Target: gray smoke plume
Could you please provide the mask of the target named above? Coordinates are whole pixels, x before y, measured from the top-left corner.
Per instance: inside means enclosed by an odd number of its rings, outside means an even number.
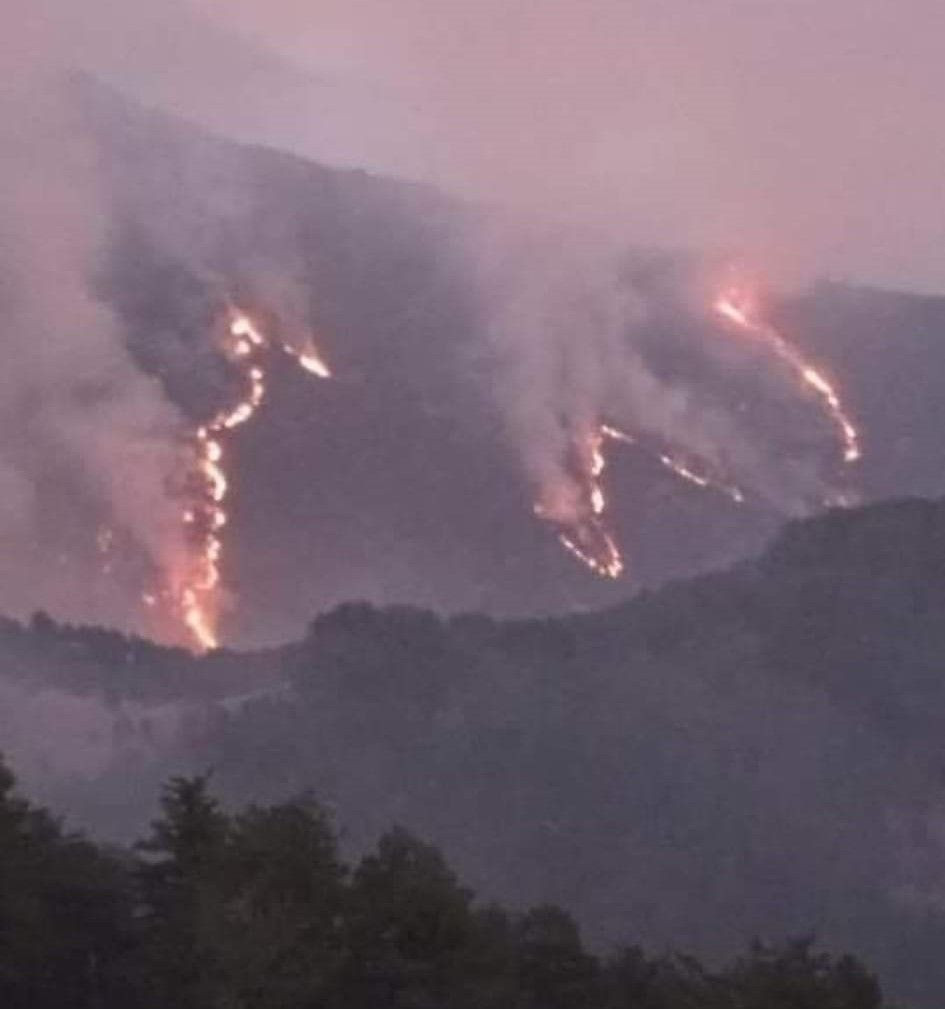
[[[835,5],[666,2],[629,4],[613,0],[548,4],[480,0],[431,6],[427,0],[343,2],[247,1],[227,8],[197,0],[189,8],[203,16],[202,40],[211,25],[239,40],[238,46],[218,44],[209,58],[167,78],[125,71],[139,91],[234,135],[261,139],[326,160],[425,179],[506,209],[508,249],[478,273],[501,407],[532,482],[562,481],[562,453],[591,416],[608,411],[714,463],[723,453],[735,475],[776,507],[796,514],[825,491],[813,461],[783,458],[724,403],[707,404],[697,388],[659,378],[629,338],[640,312],[611,282],[610,250],[631,245],[733,251],[783,282],[829,274],[930,289],[941,284],[936,255],[940,162],[929,84],[942,78],[936,55],[926,42],[941,26],[941,10],[925,0],[912,0],[906,17],[878,5]],[[589,255],[590,240],[550,227],[522,259],[518,220],[522,215],[568,222],[577,234],[600,234],[600,248]],[[491,237],[475,261],[497,256]],[[881,197],[897,179],[895,207]]]
[[[105,213],[95,149],[70,98],[69,64],[60,37],[46,21],[47,9],[15,4],[9,24],[18,29],[3,41],[4,88],[0,97],[0,143],[4,152],[0,175],[0,297],[5,333],[0,393],[4,423],[0,444],[0,468],[5,492],[1,531],[6,565],[0,607],[19,612],[25,605],[54,605],[71,618],[98,618],[96,600],[79,588],[87,574],[64,547],[58,558],[47,549],[61,519],[68,526],[85,510],[135,544],[147,564],[160,571],[181,549],[179,513],[170,489],[179,465],[179,417],[156,382],[140,372],[129,355],[113,316],[93,292],[109,224]],[[126,595],[128,586],[115,585],[108,609]],[[94,554],[95,525],[83,532]],[[130,613],[134,606],[118,604],[119,612]]]
[[[575,450],[605,423],[660,446],[684,453],[787,514],[801,514],[826,491],[816,467],[778,465],[761,433],[749,431],[732,409],[702,393],[691,381],[662,379],[650,367],[637,338],[648,319],[648,305],[620,275],[630,250],[613,243],[606,234],[559,226],[541,225],[504,213],[482,229],[473,229],[467,252],[476,267],[469,272],[480,284],[486,330],[494,354],[491,387],[544,514],[555,513],[566,522],[577,515],[582,488],[572,466]]]
[[[693,384],[659,374],[635,340],[644,309],[616,278],[619,250],[632,246],[738,251],[776,277],[808,277],[821,271],[924,288],[937,287],[940,152],[934,142],[936,109],[927,100],[942,72],[933,46],[942,11],[925,0],[908,2],[909,18],[877,5],[835,5],[660,2],[507,3],[502,0],[429,1],[245,0],[226,6],[199,0],[68,3],[64,0],[6,0],[5,91],[4,303],[8,320],[31,346],[10,356],[4,408],[23,418],[19,403],[28,392],[36,409],[5,438],[0,468],[9,538],[23,544],[48,535],[35,529],[36,502],[50,498],[31,461],[43,444],[45,473],[58,452],[86,498],[99,500],[153,560],[173,552],[176,527],[165,481],[175,469],[177,418],[157,388],[140,376],[87,282],[108,229],[94,154],[51,83],[67,68],[82,67],[144,102],[241,139],[268,143],[328,162],[430,181],[491,207],[485,242],[477,225],[463,243],[475,263],[499,406],[530,483],[539,488],[562,478],[569,442],[602,415],[726,467],[768,501],[792,513],[817,494],[817,467],[803,459],[783,461],[756,429],[747,430],[728,403],[712,402]],[[186,178],[166,177],[182,191],[179,203],[137,195],[137,208],[154,241],[212,287],[220,282],[214,251],[227,224],[245,212],[245,179],[212,156],[188,163]],[[244,253],[240,272],[252,278],[251,295],[300,328],[306,314],[307,278],[286,235],[281,257],[272,255],[276,240]],[[895,207],[877,212],[889,187],[897,187]],[[522,218],[561,222],[554,226],[521,229]],[[56,351],[57,336],[74,330],[68,347]],[[194,224],[210,219],[221,223],[217,234]]]

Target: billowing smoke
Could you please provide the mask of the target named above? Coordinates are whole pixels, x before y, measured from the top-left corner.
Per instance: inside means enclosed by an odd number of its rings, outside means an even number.
[[[51,606],[72,617],[101,617],[95,594],[81,588],[89,573],[74,555],[96,553],[95,521],[111,536],[120,536],[138,550],[145,568],[162,569],[182,546],[172,488],[178,464],[178,416],[156,382],[138,371],[110,312],[94,292],[109,224],[104,210],[96,152],[70,99],[70,67],[60,38],[42,5],[14,4],[3,45],[4,87],[0,96],[0,140],[4,153],[0,176],[0,285],[4,335],[0,398],[4,420],[0,446],[0,479],[3,487],[2,536],[5,565],[2,604],[7,611],[29,605]],[[105,609],[132,615],[135,602],[119,603],[129,586],[117,584]],[[74,538],[63,537],[57,554],[58,533],[67,528]],[[81,518],[92,518],[83,530]]]
[[[667,447],[717,474],[726,476],[770,505],[789,514],[801,514],[824,495],[823,477],[814,465],[777,466],[764,436],[747,429],[731,407],[688,381],[661,378],[649,365],[636,337],[648,323],[649,304],[627,281],[628,252],[600,234],[560,225],[550,226],[505,213],[473,231],[468,250],[482,294],[484,324],[494,355],[491,386],[533,487],[540,513],[563,525],[572,524],[586,507],[586,475],[575,469],[575,458],[604,425],[614,425],[658,454]]]
[[[192,5],[219,24],[242,32],[285,59],[281,85],[270,90],[268,125],[254,100],[252,114],[209,103],[205,86],[193,90],[206,121],[332,160],[428,179],[492,204],[494,219],[505,214],[506,235],[472,251],[475,263],[498,256],[480,272],[487,331],[494,341],[499,403],[533,483],[568,489],[568,447],[601,414],[632,416],[636,430],[651,431],[715,465],[720,457],[773,506],[794,513],[830,493],[816,462],[773,451],[762,433],[747,430],[726,403],[707,404],[695,387],[658,378],[631,340],[641,309],[611,278],[617,270],[614,249],[658,246],[737,254],[779,280],[795,283],[825,273],[912,287],[935,287],[943,280],[935,265],[941,160],[930,83],[942,80],[932,39],[943,17],[935,5],[918,0],[895,12],[880,5],[750,4],[729,0],[708,4],[608,0],[556,3],[457,0],[432,7],[427,0],[352,3],[244,0],[225,11],[202,1]],[[536,247],[521,257],[521,216],[560,222],[525,242]],[[347,129],[330,129],[322,112],[324,103],[348,110]],[[308,100],[297,86],[300,73],[309,73]],[[895,209],[887,209],[889,189],[896,189]]]
[[[178,46],[162,54],[173,72],[157,74],[148,46],[125,47],[123,74],[141,93],[225,130],[327,160],[423,178],[483,198],[604,227],[638,244],[736,250],[779,276],[822,273],[903,288],[940,289],[944,278],[933,252],[939,242],[941,155],[936,101],[943,75],[936,42],[945,26],[945,13],[934,0],[909,0],[894,7],[880,2],[693,0],[559,0],[455,0],[434,4],[427,0],[241,0],[228,5],[192,0],[189,7],[232,34],[210,48],[205,28],[182,31]],[[200,62],[192,54],[196,38],[204,49]]]
[[[850,158],[874,142],[857,131],[845,103],[872,90],[883,43],[878,24],[858,27],[862,56],[843,53],[828,73],[819,63],[852,28],[844,17],[820,13],[812,26],[806,4],[747,9],[742,4],[625,4],[607,0],[549,5],[457,2],[431,8],[421,0],[391,6],[379,3],[260,4],[247,0],[221,16],[214,7],[193,4],[216,24],[241,31],[284,59],[281,77],[270,64],[272,128],[224,103],[210,104],[206,85],[189,90],[204,119],[241,136],[259,136],[329,160],[425,178],[489,205],[463,246],[480,286],[484,331],[494,357],[493,390],[544,513],[578,511],[582,480],[574,471],[574,450],[605,417],[627,425],[737,481],[775,509],[796,515],[834,493],[820,460],[774,449],[764,430],[746,425],[729,402],[708,397],[695,384],[657,374],[636,337],[647,310],[621,277],[622,259],[630,248],[660,247],[739,254],[781,280],[807,279],[824,270],[861,277],[889,276],[903,267],[872,234],[876,179],[861,171],[849,186]],[[297,75],[309,72],[309,111],[326,101],[349,111],[346,131],[326,128],[324,115],[302,115]],[[803,59],[787,44],[804,27]],[[163,91],[164,100],[179,108],[188,98]],[[907,283],[922,284],[916,255]],[[745,348],[745,362],[765,368],[752,348]],[[798,124],[798,103],[811,114]],[[885,221],[890,237],[902,223]],[[901,214],[917,217],[910,203]]]
[[[625,250],[657,247],[738,253],[777,278],[805,278],[823,272],[920,288],[937,286],[935,207],[941,178],[931,85],[941,73],[934,45],[938,6],[914,0],[908,17],[876,5],[791,3],[541,2],[384,0],[244,0],[223,6],[202,0],[67,3],[6,1],[20,35],[4,47],[8,69],[2,128],[7,134],[4,265],[6,318],[25,349],[10,356],[4,409],[31,422],[11,425],[0,464],[4,519],[19,542],[30,542],[38,500],[49,500],[33,461],[42,447],[44,473],[58,456],[74,473],[86,511],[102,501],[111,520],[157,565],[180,549],[169,477],[178,468],[179,420],[158,387],[139,373],[107,311],[89,292],[115,200],[83,130],[58,88],[63,72],[79,67],[146,103],[242,139],[262,141],[331,163],[426,180],[487,206],[457,245],[482,295],[482,334],[493,363],[493,392],[536,498],[574,497],[573,444],[604,419],[681,449],[788,512],[801,511],[823,488],[817,464],[771,451],[763,430],[744,424],[732,405],[654,367],[639,336],[648,309],[622,273]],[[207,146],[208,158],[168,166],[152,203],[147,185],[123,197],[169,259],[180,260],[217,295],[229,294],[219,253],[247,208],[247,180]],[[250,297],[300,329],[310,311],[307,269],[288,252],[299,237],[289,234],[226,250]],[[876,210],[899,180],[895,210]],[[163,172],[138,151],[143,171]]]

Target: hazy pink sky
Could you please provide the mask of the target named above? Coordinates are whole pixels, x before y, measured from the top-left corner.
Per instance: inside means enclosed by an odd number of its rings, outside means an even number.
[[[936,290],[945,288],[943,259],[945,147],[938,104],[945,93],[945,6],[934,0],[384,0],[182,0],[156,4],[99,0],[70,14],[64,0],[39,0],[66,12],[69,41],[81,58],[156,101],[235,135],[288,147],[314,157],[434,180],[452,188],[609,224],[632,241],[744,248],[770,266]]]
[[[776,280],[829,276],[945,293],[942,249],[945,153],[938,106],[945,82],[945,8],[928,0],[781,0],[227,0],[0,0],[6,33],[0,40],[0,222],[0,265],[14,309],[5,361],[6,410],[19,417],[19,395],[29,395],[36,430],[11,423],[0,443],[0,546],[24,551],[20,570],[48,572],[47,585],[31,579],[40,606],[82,597],[59,568],[33,560],[46,548],[34,525],[35,501],[52,459],[74,460],[91,512],[104,511],[159,568],[180,546],[179,504],[168,490],[178,469],[184,419],[158,383],[138,372],[121,331],[86,283],[108,237],[108,176],[99,172],[81,120],[62,96],[60,71],[79,64],[144,100],[238,138],[280,146],[322,161],[433,181],[454,192],[605,229],[621,243],[733,253]],[[626,360],[623,328],[629,315],[599,230],[522,228],[543,238],[520,255],[512,226],[483,294],[495,358],[516,362],[496,396],[533,483],[561,470],[573,430],[587,416],[610,416],[616,387],[639,425],[699,453],[736,438],[691,412],[685,390],[661,386],[635,356]],[[148,211],[175,251],[192,253],[192,234],[167,206]],[[84,389],[92,378],[104,392],[88,410]],[[741,458],[769,460],[746,439]],[[559,405],[565,395],[576,405],[564,426]],[[713,436],[705,450],[684,440]],[[207,206],[221,195],[207,188]]]
[[[377,159],[451,185],[619,223],[636,240],[744,245],[802,271],[810,259],[817,269],[936,289],[944,286],[945,144],[939,105],[945,94],[945,5],[928,0],[646,0],[233,0],[225,6],[195,0],[211,16],[292,58],[302,68],[341,81],[375,86],[393,106],[404,105],[403,132],[391,138],[388,118]],[[317,152],[318,126],[299,119],[286,130],[300,149]]]

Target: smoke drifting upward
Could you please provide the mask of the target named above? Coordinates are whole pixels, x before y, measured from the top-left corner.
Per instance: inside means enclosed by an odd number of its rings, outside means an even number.
[[[745,500],[741,487],[766,507],[797,516],[833,498],[827,474],[809,459],[778,460],[763,432],[751,431],[732,407],[690,381],[661,379],[648,364],[638,336],[648,323],[648,304],[628,282],[629,250],[617,247],[598,232],[541,224],[505,213],[471,235],[469,250],[482,295],[486,328],[495,354],[490,383],[535,495],[537,513],[560,529],[563,543],[598,573],[616,577],[623,572],[619,552],[606,528],[607,497],[600,480],[605,466],[605,436],[649,452],[676,475],[704,487],[715,485],[737,505]],[[703,349],[693,346],[689,354],[698,355]]]
[[[138,553],[143,572],[165,566],[182,545],[170,489],[177,462],[178,416],[155,382],[135,368],[109,311],[92,293],[108,228],[99,189],[95,152],[69,99],[69,63],[44,7],[14,4],[3,45],[4,88],[0,97],[0,144],[4,153],[0,172],[0,295],[4,332],[0,401],[3,418],[0,453],[4,503],[1,532],[5,569],[0,590],[0,605],[6,612],[44,606],[77,620],[119,616],[132,623],[136,607],[121,579],[102,596],[89,587],[89,554],[107,550],[116,537]],[[96,523],[103,528],[96,544]]]
[[[150,181],[118,195],[65,97],[62,73],[79,67],[152,104],[238,138],[266,142],[328,162],[430,181],[489,208],[468,211],[454,250],[480,294],[483,339],[492,359],[492,393],[541,511],[558,519],[601,508],[586,472],[601,465],[590,445],[604,423],[649,439],[666,465],[668,446],[781,511],[802,512],[829,490],[818,462],[773,451],[764,427],[745,425],[735,405],[655,366],[641,337],[650,310],[623,275],[627,249],[658,247],[737,255],[781,282],[825,273],[916,288],[939,286],[942,159],[934,101],[942,75],[936,44],[945,14],[929,0],[897,5],[853,3],[625,0],[445,0],[235,0],[226,6],[204,0],[96,0],[79,6],[62,0],[2,0],[9,30],[1,52],[7,86],[0,101],[3,310],[9,335],[0,409],[7,415],[0,452],[1,527],[32,569],[50,530],[75,522],[50,495],[52,466],[68,476],[78,511],[132,542],[152,568],[171,569],[183,548],[172,482],[185,436],[178,411],[134,363],[108,310],[91,294],[91,281],[112,223],[107,209],[123,199],[154,246],[207,285],[209,301],[242,296],[285,322],[287,343],[303,336],[311,311],[310,264],[297,247],[318,237],[287,232],[232,248],[253,209],[239,160],[148,165],[146,152],[136,152]],[[91,618],[59,569],[29,601]],[[745,347],[739,368],[761,367],[754,349]]]
[[[856,110],[867,101],[878,121],[902,129],[901,105],[923,117],[928,73],[940,73],[915,24],[939,17],[930,5],[914,4],[916,19],[840,4],[826,12],[803,0],[790,4],[656,2],[522,3],[406,0],[403,4],[243,0],[227,9],[226,22],[281,54],[289,66],[332,81],[340,101],[358,94],[351,125],[375,144],[367,166],[425,178],[490,204],[488,222],[463,238],[480,287],[485,329],[495,356],[493,388],[543,515],[570,524],[598,514],[601,490],[590,485],[587,470],[601,465],[590,445],[605,421],[653,436],[661,459],[673,468],[664,447],[683,452],[682,473],[691,459],[780,511],[796,514],[837,496],[817,460],[776,451],[766,431],[747,427],[734,408],[686,382],[657,375],[634,336],[646,313],[619,277],[628,247],[683,247],[709,254],[734,254],[784,283],[826,272],[916,286],[930,283],[927,208],[938,193],[938,173],[924,169],[942,154],[910,132],[912,150],[923,154],[917,187],[910,170],[896,211],[879,220],[877,193],[907,168],[900,147],[876,142],[875,122],[864,132]],[[346,162],[357,146],[299,123],[291,147]],[[379,97],[373,113],[359,101],[372,86]],[[906,250],[901,240],[906,221],[918,236]],[[882,89],[895,63],[897,95]],[[391,134],[391,108],[399,106],[400,133]],[[749,348],[744,361],[767,368]],[[223,24],[209,4],[194,5]]]
[[[223,128],[252,133],[312,155],[425,178],[477,196],[605,227],[640,244],[736,250],[774,275],[807,277],[820,272],[904,288],[940,289],[945,279],[938,258],[943,160],[936,99],[945,81],[937,44],[945,26],[945,12],[935,0],[910,0],[893,6],[880,0],[787,0],[639,0],[519,0],[399,0],[238,0],[226,5],[193,0],[192,8],[284,58],[288,66],[281,86],[269,79],[270,116],[242,114],[221,99],[210,109],[207,86],[189,77],[190,103]],[[349,112],[347,132],[326,133],[323,115],[303,115],[302,94],[291,74],[309,74],[308,109],[320,111],[326,95]]]

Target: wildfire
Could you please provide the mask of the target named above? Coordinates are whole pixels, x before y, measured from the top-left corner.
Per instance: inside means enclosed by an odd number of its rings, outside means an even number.
[[[681,456],[668,451],[657,451],[655,455],[660,464],[681,479],[701,489],[715,490],[727,496],[735,503],[742,504],[745,500],[744,494],[738,487],[724,482],[721,478],[711,475],[707,467],[701,466],[697,470],[695,462],[685,461]],[[600,431],[604,437],[618,443],[630,446],[640,446],[637,438],[609,424],[601,424]]]
[[[563,532],[559,533],[559,540],[568,551],[599,576],[615,580],[621,577],[624,569],[624,563],[618,547],[613,538],[598,522],[578,524],[573,533]]]
[[[605,441],[641,448],[642,444],[638,438],[608,423],[602,423],[581,439],[576,448],[578,459],[578,501],[565,494],[563,502],[559,501],[560,494],[547,493],[548,500],[537,503],[534,510],[538,516],[559,527],[558,539],[567,550],[597,575],[616,580],[624,574],[625,564],[620,547],[606,524],[607,498],[601,481],[607,463],[603,449]],[[719,491],[737,504],[745,503],[745,496],[738,487],[710,474],[709,467],[696,465],[669,451],[653,451],[653,455],[659,463],[679,478],[701,489]]]
[[[615,579],[624,572],[624,562],[620,550],[605,521],[607,505],[602,479],[606,464],[602,446],[607,440],[651,452],[660,464],[677,477],[698,488],[723,493],[735,504],[743,504],[746,496],[740,488],[719,475],[716,467],[670,447],[655,447],[608,423],[603,423],[581,437],[576,446],[577,463],[575,481],[577,492],[564,505],[550,506],[544,499],[535,509],[539,516],[557,526],[559,539],[565,548],[596,574]],[[849,416],[833,384],[769,323],[758,317],[754,297],[743,286],[730,286],[719,293],[712,304],[714,312],[736,329],[759,340],[794,373],[801,386],[818,398],[840,435],[844,462],[850,465],[861,458],[859,432]],[[848,498],[828,498],[827,503],[835,505]],[[553,500],[556,495],[545,490],[546,497]]]
[[[173,597],[175,609],[199,650],[217,648],[224,545],[222,533],[228,522],[227,502],[229,487],[226,460],[227,440],[231,432],[252,420],[267,395],[266,361],[273,352],[285,354],[307,373],[324,380],[333,374],[311,341],[303,349],[272,339],[248,314],[234,309],[230,314],[222,349],[228,360],[239,369],[246,386],[244,397],[196,429],[192,444],[191,503],[181,516],[194,550],[174,588],[163,595]],[[718,491],[738,505],[746,500],[742,491],[719,474],[717,466],[669,446],[655,446],[647,440],[603,422],[591,425],[575,437],[565,476],[543,489],[534,513],[553,526],[562,545],[594,574],[616,580],[625,573],[624,557],[608,522],[608,499],[604,484],[606,466],[605,443],[612,442],[645,450],[673,475],[700,489]],[[841,435],[844,462],[853,463],[862,457],[858,432],[832,383],[771,325],[757,315],[754,298],[743,287],[731,286],[721,291],[713,302],[713,312],[736,329],[762,342],[784,364],[792,370],[802,387],[817,397]],[[145,596],[147,606],[156,606],[156,595]],[[111,544],[101,540],[100,547],[105,554]]]
[[[313,347],[309,348],[304,352],[299,352],[285,345],[283,349],[286,353],[293,357],[303,369],[319,378],[328,379],[332,377],[332,373]]]
[[[536,514],[558,527],[558,537],[563,546],[597,575],[612,579],[620,578],[624,570],[624,560],[614,537],[607,528],[605,517],[607,501],[601,478],[606,466],[603,445],[604,436],[601,427],[588,432],[574,447],[575,459],[575,482],[573,488],[559,501],[560,495],[553,493],[535,506]]]
[[[229,490],[224,442],[229,433],[250,421],[264,401],[267,390],[265,364],[266,355],[274,348],[293,358],[306,371],[321,378],[331,378],[330,370],[312,346],[301,352],[285,343],[273,343],[247,314],[232,309],[223,348],[226,357],[243,371],[247,388],[244,397],[196,429],[193,445],[192,504],[183,512],[182,519],[195,550],[176,592],[177,605],[183,622],[199,649],[206,651],[220,646],[217,625],[220,606],[221,570],[224,548],[221,532],[228,523],[226,503]]]
[[[857,429],[847,413],[835,388],[825,375],[806,360],[799,350],[789,343],[773,325],[757,318],[755,312],[755,299],[749,294],[735,286],[720,292],[714,303],[714,310],[722,318],[733,324],[735,328],[760,340],[774,352],[776,356],[794,371],[802,386],[813,392],[823,403],[825,410],[840,433],[844,462],[849,464],[858,461],[862,454]]]

